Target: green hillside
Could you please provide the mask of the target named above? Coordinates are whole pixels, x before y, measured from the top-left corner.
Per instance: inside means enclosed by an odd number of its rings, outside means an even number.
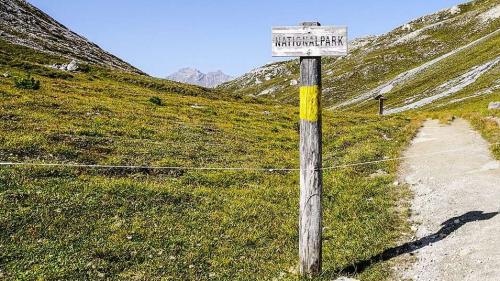
[[[476,0],[414,20],[383,35],[357,39],[350,43],[350,53],[347,57],[323,59],[323,102],[328,107],[351,111],[359,111],[358,106],[375,108],[372,98],[381,92],[389,96],[388,108],[404,106],[405,100],[413,99],[417,102],[421,96],[431,95],[429,91],[445,82],[456,78],[477,66],[494,61],[500,57],[499,43],[500,37],[500,5],[495,0]],[[298,60],[292,60],[271,64],[254,70],[237,79],[220,86],[220,89],[243,96],[250,96],[293,104],[297,104],[298,72]],[[484,83],[475,83],[462,91],[449,95],[468,96],[482,86],[491,86],[500,67],[498,61],[480,78]],[[385,88],[384,85],[398,78],[394,85]],[[498,86],[493,91],[498,94]],[[452,87],[444,85],[446,90]]]
[[[9,43],[0,38],[0,280],[297,280],[299,175],[298,168],[299,116],[297,102],[298,88],[289,81],[299,78],[297,61],[274,64],[255,76],[247,76],[213,90],[154,78],[82,60],[78,71],[55,70],[50,65],[68,63],[67,57]],[[477,44],[441,61],[387,92],[389,109],[411,104],[405,99],[431,97],[470,80],[456,78],[482,64],[487,70],[462,90],[426,105],[418,110],[382,116],[375,115],[375,101],[359,102],[336,108],[339,102],[355,98],[392,79],[401,73],[498,30],[499,20],[495,19],[473,30],[474,17],[490,9],[497,2],[484,0],[461,5],[461,13],[449,16],[440,13],[426,17],[430,23],[445,19],[453,23],[469,16],[473,18],[461,27],[449,24],[443,29],[429,31],[434,36],[423,39],[422,48],[411,48],[411,42],[389,48],[390,43],[405,32],[402,28],[376,38],[366,39],[367,44],[353,49],[351,56],[341,59],[326,59],[324,70],[324,99],[327,110],[323,110],[324,210],[323,275],[317,280],[331,280],[345,273],[345,269],[379,254],[412,234],[407,222],[409,189],[395,179],[400,157],[425,118],[434,117],[446,122],[457,116],[466,117],[492,143],[500,141],[499,112],[486,109],[489,101],[500,100],[498,89],[499,65],[492,62],[498,58],[499,35],[494,34]],[[375,263],[362,272],[347,272],[361,280],[389,280],[393,260]],[[40,82],[40,89],[32,89],[31,78]],[[261,96],[257,94],[273,87],[280,89]],[[490,147],[500,160],[499,144]],[[444,90],[439,87],[449,81],[455,81]],[[413,28],[421,27],[416,20]],[[428,54],[437,46],[436,53]]]
[[[168,280],[236,280],[284,278],[295,279],[294,266],[297,260],[298,172],[267,170],[274,168],[296,168],[298,164],[298,108],[291,106],[223,98],[218,92],[90,65],[82,73],[57,71],[43,66],[61,60],[1,41],[2,47],[0,89],[0,159],[5,162],[198,167],[245,167],[265,170],[216,170],[93,168],[18,166],[0,166],[0,275],[7,279],[81,279],[90,278],[133,279],[154,279],[161,276]],[[325,276],[328,280],[344,267],[378,253],[394,243],[404,225],[396,205],[405,189],[393,187],[397,162],[388,162],[325,171]],[[379,117],[374,115],[350,114],[340,118],[325,112],[325,167],[397,156],[420,124],[403,116]],[[14,80],[28,72],[42,84],[39,90],[16,89]],[[377,280],[389,270],[382,264],[364,273],[367,280]],[[161,106],[151,102],[152,97],[160,98]],[[380,176],[369,176],[380,169],[384,171]]]

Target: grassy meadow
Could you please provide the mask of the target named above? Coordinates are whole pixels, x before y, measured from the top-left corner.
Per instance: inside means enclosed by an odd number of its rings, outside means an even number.
[[[298,253],[298,171],[273,171],[272,168],[298,168],[298,106],[285,105],[228,95],[222,92],[89,66],[81,73],[68,73],[44,67],[62,60],[3,43],[0,58],[0,81],[0,160],[7,162],[199,167],[237,167],[258,168],[264,170],[192,170],[9,166],[0,166],[0,279],[15,280],[111,279],[117,280],[296,280]],[[398,162],[392,161],[324,171],[324,275],[319,279],[330,280],[345,268],[397,244],[402,232],[408,232],[406,221],[407,211],[403,203],[409,196],[406,186],[394,184]],[[402,115],[380,117],[372,114],[325,112],[324,117],[324,167],[395,157],[401,153],[417,130],[421,120]],[[389,263],[375,264],[357,276],[363,280],[382,280],[390,275]],[[41,83],[39,91],[15,88],[15,77],[23,77],[28,72]]]
[[[298,172],[273,169],[298,168],[298,106],[256,99],[93,66],[85,66],[82,72],[71,73],[50,69],[44,65],[65,62],[61,59],[0,42],[0,161],[5,162],[157,166],[174,166],[200,168],[238,167],[259,169],[233,170],[148,169],[17,166],[0,166],[0,280],[27,280],[103,279],[116,280],[297,280],[298,240]],[[402,237],[411,233],[407,224],[409,189],[396,181],[398,160],[324,170],[324,225],[323,274],[318,280],[331,280],[341,274],[344,269],[398,244]],[[400,155],[425,119],[430,117],[449,120],[454,116],[466,117],[491,143],[500,140],[499,128],[491,118],[499,115],[486,109],[488,102],[498,97],[498,92],[472,98],[466,104],[456,103],[437,108],[426,108],[426,112],[379,116],[371,113],[376,111],[376,102],[358,111],[324,111],[324,167],[392,158]],[[391,261],[375,264],[354,276],[362,280],[387,280],[391,273]],[[40,90],[16,89],[15,77],[24,77],[28,72],[40,83]],[[492,146],[492,150],[499,158],[499,146]],[[490,83],[493,76],[485,76],[484,84]]]

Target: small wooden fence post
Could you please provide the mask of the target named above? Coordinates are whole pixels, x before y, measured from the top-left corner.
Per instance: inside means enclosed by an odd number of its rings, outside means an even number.
[[[386,98],[382,95],[377,95],[374,99],[379,101],[379,115],[383,115],[384,113],[384,101],[388,98]]]
[[[322,256],[322,209],[321,205],[322,197],[322,131],[321,108],[321,57],[300,57],[300,75],[301,79],[300,94],[300,198],[299,231],[299,247],[300,273],[305,276],[315,276],[321,274]],[[301,24],[304,26],[319,26],[320,24],[316,22],[310,22]]]

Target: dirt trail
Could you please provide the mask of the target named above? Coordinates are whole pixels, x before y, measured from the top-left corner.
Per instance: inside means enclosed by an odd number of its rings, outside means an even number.
[[[408,158],[403,164],[401,176],[403,180],[411,185],[415,195],[412,204],[412,220],[415,224],[416,236],[410,247],[416,261],[405,269],[398,269],[402,280],[467,280],[496,281],[500,280],[500,215],[496,215],[500,208],[500,162],[493,159],[489,151],[488,143],[463,120],[456,120],[450,125],[441,125],[435,120],[427,121],[407,151],[406,156],[434,153],[441,151],[449,152],[428,157]]]

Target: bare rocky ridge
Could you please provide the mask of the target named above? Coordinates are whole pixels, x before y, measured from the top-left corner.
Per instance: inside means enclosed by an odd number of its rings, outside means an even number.
[[[167,79],[179,82],[191,84],[211,88],[213,88],[225,82],[229,81],[234,78],[226,74],[221,71],[209,72],[205,74],[200,71],[196,69],[190,68],[183,68],[178,71],[168,76]]]
[[[76,60],[142,74],[142,71],[134,67],[115,56],[103,50],[98,46],[85,38],[73,32],[40,10],[24,0],[0,0],[0,39],[5,40],[11,43],[28,47],[43,52],[63,57],[69,59],[67,61]]]

